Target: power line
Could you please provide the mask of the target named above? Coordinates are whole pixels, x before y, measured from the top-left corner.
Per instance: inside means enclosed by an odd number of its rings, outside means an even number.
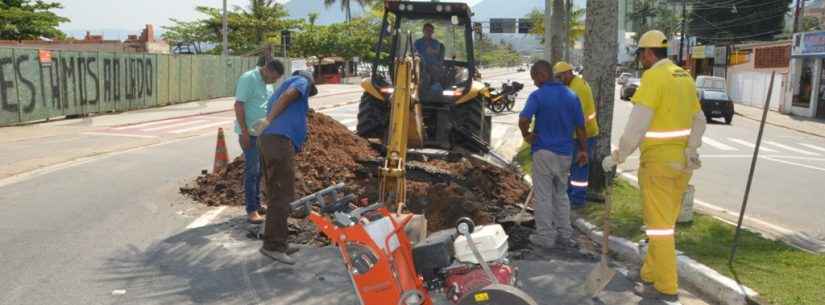
[[[762,36],[782,33],[782,31],[780,30],[773,30],[775,31],[771,31],[759,33],[748,35],[737,36],[727,37],[708,37],[694,36],[698,39],[710,41],[727,41],[738,40]]]

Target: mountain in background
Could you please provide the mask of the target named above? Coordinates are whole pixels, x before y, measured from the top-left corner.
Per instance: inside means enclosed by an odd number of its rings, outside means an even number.
[[[307,16],[311,13],[315,12],[319,14],[319,17],[317,21],[318,24],[325,25],[333,23],[343,22],[346,20],[344,11],[341,8],[340,4],[336,3],[330,7],[326,7],[321,0],[290,0],[284,4],[284,6],[288,12],[291,18],[302,19],[306,20]],[[365,13],[365,9],[358,5],[356,1],[352,1],[351,8],[352,16],[355,17],[361,16]]]
[[[541,0],[483,0],[472,7],[474,14],[473,20],[478,20],[485,21],[491,18],[523,18],[534,9],[544,10],[544,5],[545,1]],[[585,7],[586,0],[574,0],[573,2],[575,7]]]

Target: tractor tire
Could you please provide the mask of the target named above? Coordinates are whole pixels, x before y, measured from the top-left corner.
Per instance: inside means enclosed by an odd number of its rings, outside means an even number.
[[[388,108],[385,102],[379,100],[365,92],[361,99],[357,116],[357,124],[356,131],[357,135],[367,139],[374,138],[383,140],[388,126]]]
[[[484,103],[481,99],[477,98],[463,104],[456,106],[454,113],[456,133],[459,135],[455,137],[453,146],[459,146],[468,151],[474,153],[486,153],[489,149],[489,143],[491,127],[486,125]]]

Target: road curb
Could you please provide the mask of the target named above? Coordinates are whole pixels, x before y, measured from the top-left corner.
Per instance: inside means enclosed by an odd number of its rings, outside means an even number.
[[[766,124],[776,127],[783,128],[809,135],[814,136],[821,138],[825,138],[825,135],[789,126],[776,123],[766,120]],[[734,114],[739,116],[743,118],[758,122],[761,122],[761,118],[755,118],[749,115],[734,111]]]
[[[748,305],[750,300],[758,299],[758,293],[744,285],[740,285],[733,280],[683,254],[678,254],[677,259],[680,281],[698,290],[701,294],[722,305]],[[622,260],[631,262],[638,265],[642,262],[643,256],[637,243],[620,237],[610,236],[609,249],[616,253]],[[594,225],[580,217],[576,216],[574,226],[581,231],[586,232],[591,239],[598,243],[602,243],[602,232]]]

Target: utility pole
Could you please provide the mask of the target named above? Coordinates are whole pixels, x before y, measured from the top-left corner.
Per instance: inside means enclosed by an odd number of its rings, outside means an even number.
[[[552,38],[551,31],[552,25],[551,21],[553,0],[545,0],[545,5],[544,28],[544,59],[551,62],[551,55],[552,51],[551,44]]]
[[[799,32],[799,25],[800,27],[801,20],[804,14],[804,4],[805,6],[804,0],[797,0],[795,7],[793,26],[793,33],[795,33]]]
[[[228,32],[227,9],[227,0],[223,0],[222,24],[222,55],[227,57],[228,53]]]
[[[679,52],[679,66],[685,66],[684,53],[685,40],[687,39],[686,24],[686,16],[687,0],[682,0],[682,11],[681,32]]]

